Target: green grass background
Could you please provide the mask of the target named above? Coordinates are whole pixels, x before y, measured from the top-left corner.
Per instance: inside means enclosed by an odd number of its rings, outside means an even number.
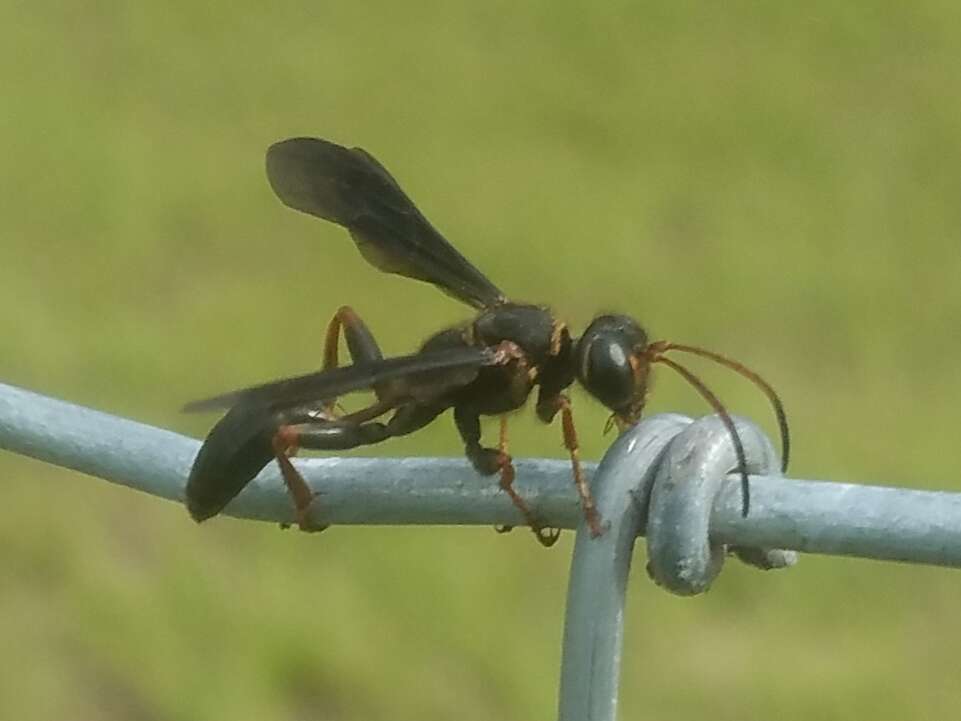
[[[429,287],[374,272],[340,230],[281,207],[264,182],[263,150],[276,139],[308,133],[367,148],[389,167],[436,225],[511,296],[548,303],[579,328],[599,309],[636,313],[654,335],[716,348],[759,368],[784,395],[796,436],[794,476],[960,490],[958,420],[961,391],[961,6],[950,2],[761,4],[505,2],[471,3],[13,2],[0,4],[0,379],[200,437],[214,419],[180,415],[180,403],[210,392],[315,368],[326,319],[341,302],[356,306],[392,354],[408,351],[427,334],[470,313]],[[336,528],[317,537],[222,518],[197,527],[180,507],[3,453],[0,538],[0,717],[22,719],[547,719],[554,715],[570,535],[547,553],[522,532],[499,538],[489,529]],[[946,719],[961,713],[957,675],[961,576],[954,571],[809,556],[792,572],[766,575],[730,563],[709,595],[685,601],[656,589],[639,570],[631,581],[622,692],[623,718]],[[460,453],[452,423],[446,418],[423,433],[372,450],[387,455]],[[705,367],[704,374],[733,410],[769,422],[763,398],[738,378]],[[526,413],[513,424],[517,454],[562,457],[557,430],[541,428]],[[680,380],[660,371],[650,410],[704,413],[704,405]],[[575,398],[586,457],[600,457],[605,412],[579,393]]]

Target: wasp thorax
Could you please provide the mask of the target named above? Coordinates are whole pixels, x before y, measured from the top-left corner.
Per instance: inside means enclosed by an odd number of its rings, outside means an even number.
[[[633,410],[644,397],[647,372],[643,354],[647,344],[647,334],[632,318],[621,315],[605,315],[595,318],[578,341],[575,354],[577,363],[577,376],[582,385],[596,398],[608,408],[620,415],[633,415]]]

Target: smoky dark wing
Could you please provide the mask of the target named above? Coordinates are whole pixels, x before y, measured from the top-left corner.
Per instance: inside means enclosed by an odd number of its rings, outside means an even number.
[[[494,363],[494,353],[486,348],[462,347],[391,358],[369,363],[357,364],[275,381],[222,394],[186,404],[182,410],[191,412],[230,408],[241,402],[246,406],[274,409],[278,409],[335,398],[359,390],[369,389],[380,384],[404,380],[403,389],[395,392],[406,397],[430,396],[432,386],[439,390],[470,382],[480,368]]]
[[[273,412],[260,406],[238,403],[210,431],[193,463],[185,490],[186,505],[191,517],[199,522],[218,514],[274,457],[272,439],[277,429],[278,421]]]
[[[292,208],[341,225],[348,230],[365,259],[380,270],[431,283],[458,299],[476,308],[486,308],[505,302],[504,294],[444,238],[419,211],[390,174],[377,160],[360,148],[349,149],[324,140],[312,138],[293,138],[278,142],[268,149],[266,159],[267,176],[272,188],[283,203]]]

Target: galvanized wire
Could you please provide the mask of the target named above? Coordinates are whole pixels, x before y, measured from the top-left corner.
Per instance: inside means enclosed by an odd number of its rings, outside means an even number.
[[[711,538],[720,543],[737,546],[793,549],[797,551],[961,567],[961,494],[783,478],[778,475],[753,476],[751,517],[742,519],[739,479],[733,474],[722,482],[710,515]],[[200,444],[196,439],[0,383],[0,448],[75,470],[181,503],[186,476]],[[463,458],[309,458],[295,461],[321,500],[318,519],[335,524],[518,524],[521,519],[495,484],[479,477]],[[536,513],[556,528],[577,528],[581,516],[567,460],[518,460],[517,485]],[[293,518],[280,474],[271,465],[227,508],[226,515],[264,521],[289,522]],[[653,417],[631,433],[642,435]],[[588,476],[594,475],[597,464],[584,464]]]
[[[710,537],[710,522],[716,494],[738,462],[730,436],[720,418],[710,417],[695,421],[679,415],[662,415],[649,418],[620,436],[605,456],[596,474],[594,487],[598,509],[609,526],[601,538],[592,538],[585,528],[578,531],[569,584],[560,693],[559,718],[563,721],[590,719],[599,721],[615,719],[624,622],[624,607],[627,584],[635,540],[642,534],[647,534],[648,574],[658,583],[674,593],[688,595],[705,591],[720,571],[729,548]],[[779,458],[768,440],[756,426],[740,419],[735,419],[750,473],[778,473]],[[797,559],[793,551],[740,547],[736,552],[744,561],[765,569],[790,567]]]
[[[578,529],[569,588],[559,718],[609,721],[615,718],[626,583],[636,537],[647,533],[649,573],[664,588],[678,594],[698,593],[709,587],[729,551],[761,569],[790,566],[797,551],[961,567],[961,494],[781,478],[770,441],[751,423],[736,418],[751,472],[751,511],[748,519],[741,516],[741,490],[728,434],[715,416],[692,422],[681,415],[652,416],[620,436],[600,464],[584,464],[609,530],[596,540],[584,528],[567,460],[517,460],[517,488],[539,517],[555,528]],[[181,503],[186,479],[200,442],[185,436],[0,384],[0,448],[66,467]],[[319,495],[313,521],[331,524],[521,524],[518,513],[494,482],[480,478],[462,458],[314,458],[295,461],[307,481]],[[271,463],[226,510],[226,515],[288,524],[292,519],[291,505],[278,472]]]

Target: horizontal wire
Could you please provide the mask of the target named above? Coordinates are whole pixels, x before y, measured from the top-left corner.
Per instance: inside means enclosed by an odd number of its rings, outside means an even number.
[[[719,543],[961,567],[961,494],[764,476],[751,477],[752,501],[750,517],[742,519],[739,477],[734,473],[725,480],[711,514],[711,539]],[[101,478],[166,499],[181,502],[189,470],[200,442],[173,432],[51,398],[0,383],[0,448]],[[297,459],[298,467],[319,496],[316,520],[333,524],[519,524],[519,515],[493,479],[478,476],[462,458],[327,458]],[[556,528],[576,528],[582,518],[568,460],[517,459],[517,487],[535,514]],[[289,523],[293,513],[279,474],[271,463],[224,512],[239,518]],[[584,464],[589,477],[597,464]]]

